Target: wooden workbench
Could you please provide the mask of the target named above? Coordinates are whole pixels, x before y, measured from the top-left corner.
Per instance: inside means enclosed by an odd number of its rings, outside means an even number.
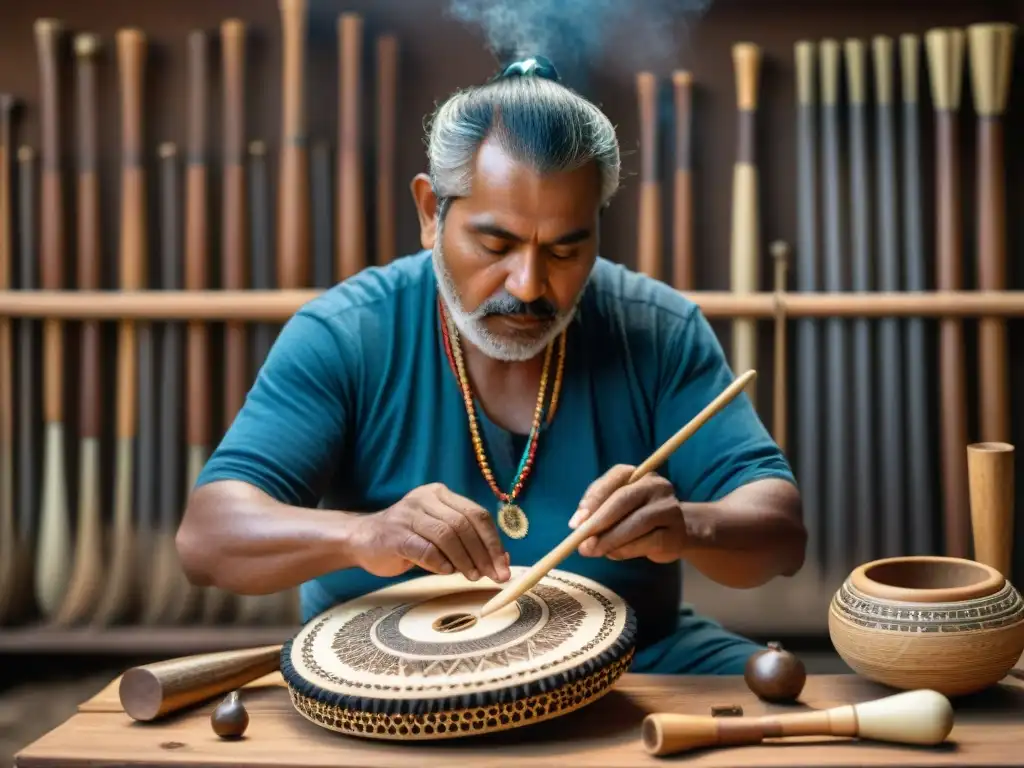
[[[538,768],[617,768],[684,762],[689,766],[826,766],[881,765],[906,766],[975,765],[1024,766],[1024,681],[1009,677],[992,690],[958,702],[955,727],[947,744],[932,748],[914,748],[837,739],[807,739],[736,748],[707,750],[669,758],[650,758],[643,750],[638,736],[642,717],[649,712],[666,710],[707,715],[713,705],[739,704],[748,716],[801,708],[765,705],[749,693],[740,677],[674,677],[625,675],[610,694],[581,711],[504,734],[457,741],[428,743],[390,743],[367,741],[328,732],[303,719],[293,710],[279,674],[274,673],[247,687],[242,696],[251,718],[249,728],[242,741],[222,741],[212,733],[209,720],[213,704],[153,724],[134,723],[120,708],[116,681],[79,707],[78,713],[16,755],[16,767],[35,768],[62,766],[258,766],[360,768],[449,768],[531,766]],[[810,676],[801,699],[806,706],[820,708],[873,699],[893,692],[852,675]]]

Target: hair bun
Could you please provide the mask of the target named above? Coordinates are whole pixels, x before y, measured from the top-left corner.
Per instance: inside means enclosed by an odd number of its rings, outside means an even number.
[[[557,70],[551,60],[543,56],[537,55],[514,61],[503,68],[495,79],[511,77],[524,77],[535,76],[559,82],[560,78]]]

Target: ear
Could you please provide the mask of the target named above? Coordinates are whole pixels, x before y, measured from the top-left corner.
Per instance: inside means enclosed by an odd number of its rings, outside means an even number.
[[[438,200],[434,193],[428,174],[420,173],[415,176],[410,184],[410,188],[417,210],[420,228],[421,248],[430,249],[434,247],[437,229]]]

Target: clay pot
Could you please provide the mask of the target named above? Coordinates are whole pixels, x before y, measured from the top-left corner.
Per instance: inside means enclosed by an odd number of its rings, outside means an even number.
[[[903,690],[928,688],[952,697],[979,691],[1002,680],[1024,651],[1024,601],[1014,587],[993,567],[965,559],[929,556],[880,559],[856,568],[833,597],[829,612],[829,632],[836,651],[853,670],[865,678]]]

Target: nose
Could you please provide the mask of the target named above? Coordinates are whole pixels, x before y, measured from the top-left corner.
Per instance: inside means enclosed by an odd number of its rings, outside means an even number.
[[[530,303],[542,297],[545,293],[547,274],[544,258],[536,246],[530,245],[521,250],[513,260],[505,285],[507,291],[524,302]]]

